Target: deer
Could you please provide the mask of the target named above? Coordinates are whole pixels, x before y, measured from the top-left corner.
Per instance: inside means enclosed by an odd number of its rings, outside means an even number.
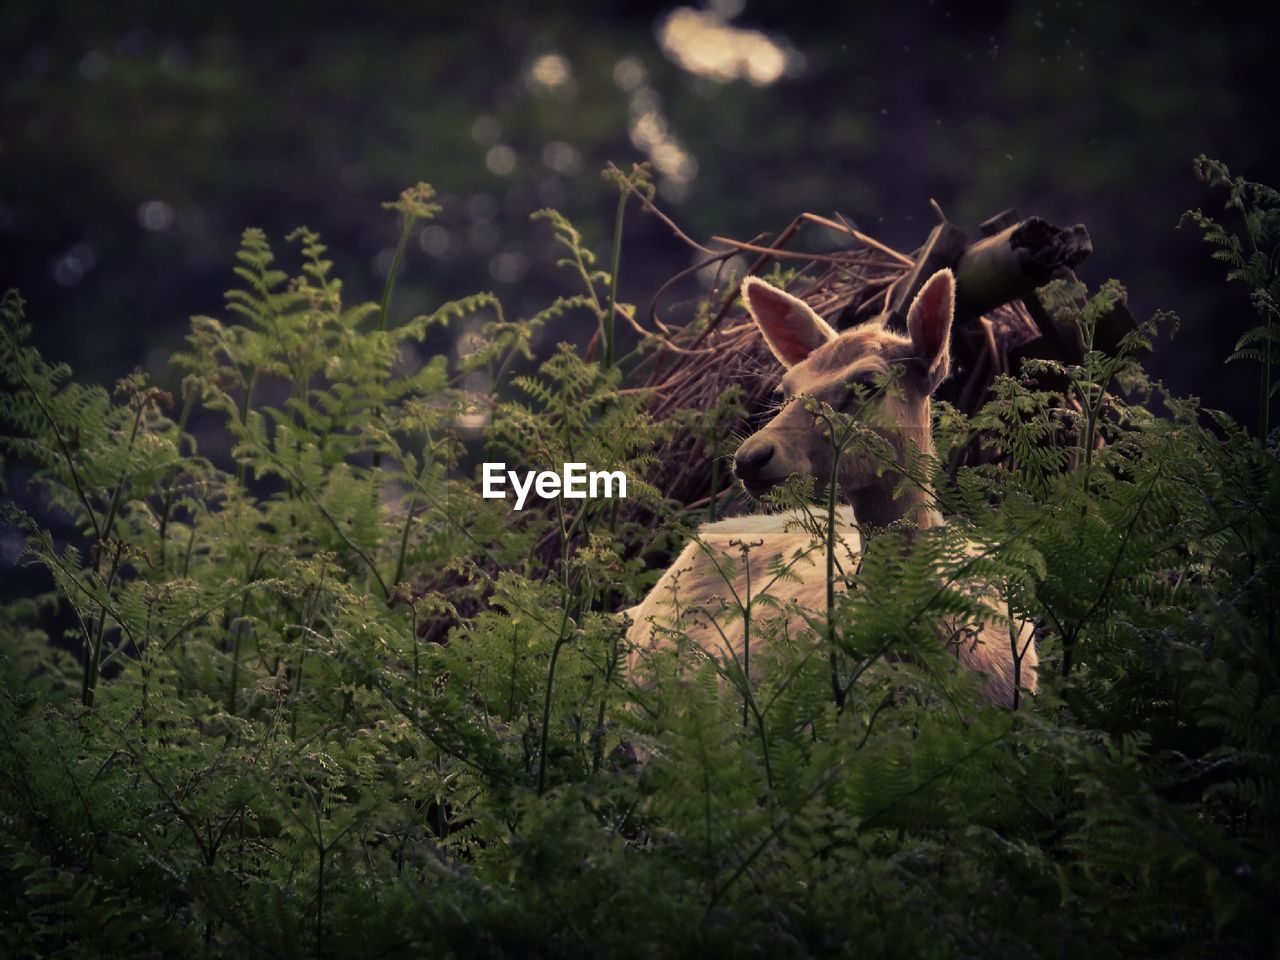
[[[751,275],[741,283],[741,297],[769,350],[782,367],[780,409],[767,424],[741,442],[732,458],[734,479],[757,501],[794,475],[811,476],[817,489],[834,483],[843,502],[835,513],[831,542],[846,559],[860,553],[864,534],[904,522],[921,531],[945,523],[928,485],[901,483],[909,457],[934,454],[930,398],[949,373],[956,278],[945,268],[924,282],[908,310],[905,335],[890,328],[885,315],[839,334],[800,298]],[[779,625],[794,635],[827,607],[828,550],[809,530],[797,529],[796,517],[777,512],[739,516],[703,525],[642,601],[628,610],[629,668],[638,671],[644,652],[671,645],[674,633],[683,634],[693,646],[737,660],[749,670],[750,642],[743,610],[786,622]],[[1032,624],[1009,615],[970,626],[961,642],[948,644],[963,666],[986,676],[983,697],[993,704],[1016,708],[1020,691],[1035,692],[1037,659]],[[899,469],[886,468],[881,456],[855,450],[836,458],[814,402],[839,410],[854,408],[853,417],[886,441]],[[991,585],[967,585],[989,602],[995,597]],[[866,385],[883,381],[892,378],[896,389],[868,390]],[[786,564],[796,576],[776,576],[779,564]],[[773,600],[756,606],[753,600],[765,593]],[[729,615],[730,599],[738,604],[739,616]]]

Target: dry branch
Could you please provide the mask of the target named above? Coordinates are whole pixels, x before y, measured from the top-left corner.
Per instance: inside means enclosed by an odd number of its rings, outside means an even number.
[[[809,213],[800,214],[770,241],[761,237],[745,241],[714,237],[725,249],[703,261],[710,264],[737,251],[756,254],[747,274],[760,274],[777,258],[801,269],[789,288],[839,330],[878,318],[900,323],[912,298],[927,278],[945,266],[955,270],[957,282],[957,324],[953,352],[953,377],[939,395],[971,413],[981,405],[991,380],[1034,346],[1036,353],[1071,361],[1079,360],[1079,343],[1058,326],[1035,297],[1035,290],[1056,276],[1070,276],[1070,268],[1088,256],[1092,246],[1084,226],[1058,228],[1039,218],[1020,219],[1012,209],[981,224],[982,239],[970,244],[967,233],[945,219],[935,202],[940,221],[919,250],[909,256],[839,221]],[[768,405],[776,378],[775,362],[764,346],[753,323],[733,311],[737,301],[736,282],[719,292],[720,306],[702,328],[659,321],[660,300],[694,271],[687,270],[662,286],[650,310],[650,322],[671,350],[660,350],[646,386],[653,391],[650,413],[664,419],[682,410],[708,410],[730,385],[742,386],[748,418],[725,426],[724,436],[745,435]],[[723,492],[709,490],[710,458],[732,452],[727,449],[708,450],[705,440],[687,432],[674,440],[652,480],[671,498],[687,504],[708,500],[724,503]],[[803,253],[789,247],[805,225],[816,225],[848,235],[857,246],[831,253]]]

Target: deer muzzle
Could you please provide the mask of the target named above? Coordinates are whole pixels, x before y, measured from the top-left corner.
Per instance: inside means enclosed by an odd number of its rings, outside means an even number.
[[[787,474],[781,467],[774,443],[768,437],[758,434],[749,438],[742,443],[734,457],[734,475],[744,486],[751,495],[757,497],[784,479]]]

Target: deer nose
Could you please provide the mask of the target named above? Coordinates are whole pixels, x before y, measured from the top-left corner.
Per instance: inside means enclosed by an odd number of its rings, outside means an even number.
[[[771,460],[775,453],[773,444],[767,441],[753,443],[749,441],[742,444],[734,457],[734,467],[735,475],[740,479],[750,479],[756,477]]]

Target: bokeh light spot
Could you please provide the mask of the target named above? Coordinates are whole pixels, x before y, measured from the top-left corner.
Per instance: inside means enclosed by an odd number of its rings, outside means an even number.
[[[374,257],[371,263],[371,270],[375,276],[381,279],[385,279],[389,274],[395,258],[395,248],[389,247],[378,252]]]
[[[580,172],[582,165],[582,158],[580,152],[571,144],[561,141],[550,141],[544,147],[542,155],[544,164],[550,169],[565,176],[570,176]]]
[[[489,273],[495,281],[501,283],[516,283],[523,279],[529,268],[528,258],[522,252],[501,252],[494,255],[489,262]]]
[[[90,50],[80,61],[78,67],[79,73],[84,79],[92,81],[99,79],[107,70],[108,64],[106,57],[99,50]]]
[[[50,266],[50,271],[54,279],[61,287],[72,287],[78,285],[96,265],[97,259],[92,247],[86,242],[81,241],[75,244],[63,253],[53,259]]]
[[[485,146],[490,146],[497,143],[501,135],[501,128],[498,120],[491,115],[484,114],[477,117],[471,124],[470,135],[475,143]]]
[[[514,172],[517,164],[516,152],[509,146],[505,144],[496,144],[487,151],[485,158],[485,165],[490,172],[499,176],[509,176]]]
[[[668,57],[689,73],[723,83],[743,78],[757,87],[772,84],[798,63],[781,44],[763,32],[729,25],[728,19],[737,12],[725,14],[716,5],[707,11],[682,6],[669,14],[658,29],[659,43]]]
[[[647,72],[643,64],[638,58],[629,56],[619,59],[615,64],[613,70],[613,78],[616,85],[625,92],[633,92],[647,81]]]
[[[499,237],[499,229],[490,221],[477,221],[471,225],[468,231],[468,240],[472,248],[478,252],[484,253],[492,250],[497,244]]]
[[[475,221],[492,221],[497,215],[499,208],[498,202],[492,195],[485,193],[477,193],[468,198],[466,206],[468,215]]]
[[[535,58],[528,69],[528,80],[532,86],[547,92],[558,93],[570,92],[573,81],[571,66],[567,58],[558,53],[546,53]]]
[[[563,180],[555,176],[550,176],[542,179],[537,186],[537,194],[539,202],[544,206],[553,207],[558,207],[567,199],[568,193],[567,188]]]
[[[443,259],[450,254],[453,245],[451,236],[446,228],[437,224],[432,224],[422,229],[419,238],[419,244],[424,253],[435,258]]]
[[[172,226],[174,219],[174,211],[170,204],[160,199],[151,199],[138,206],[137,217],[139,223],[144,229],[155,232],[166,231]]]

